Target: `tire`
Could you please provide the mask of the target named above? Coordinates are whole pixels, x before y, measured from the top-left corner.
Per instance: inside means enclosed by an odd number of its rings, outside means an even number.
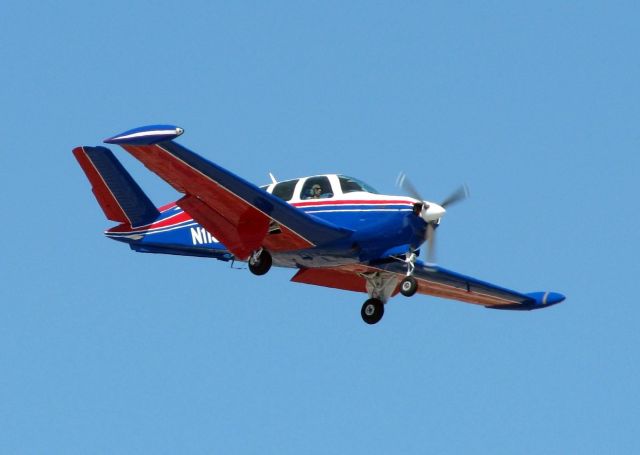
[[[361,315],[364,322],[371,325],[376,323],[380,321],[383,316],[384,312],[384,304],[379,299],[371,298],[364,302],[361,311]]]
[[[416,279],[412,276],[408,276],[401,281],[400,286],[400,293],[407,297],[411,297],[417,292],[418,286]]]
[[[266,274],[270,269],[272,265],[272,258],[269,252],[263,249],[257,259],[250,258],[248,264],[249,269],[253,274],[258,276]]]

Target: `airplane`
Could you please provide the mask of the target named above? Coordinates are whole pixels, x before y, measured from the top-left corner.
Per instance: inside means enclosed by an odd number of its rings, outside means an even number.
[[[408,298],[418,293],[505,310],[537,310],[565,301],[565,296],[557,292],[518,292],[443,268],[430,260],[426,262],[419,259],[420,249],[424,242],[432,253],[436,230],[449,205],[464,199],[466,191],[460,189],[440,204],[424,200],[406,177],[402,176],[400,184],[411,197],[379,194],[373,187],[355,178],[338,174],[326,174],[279,181],[271,174],[271,184],[257,186],[175,142],[184,130],[174,125],[151,125],[132,129],[104,140],[108,144],[119,145],[183,195],[179,200],[160,207],[155,206],[111,151],[103,146],[83,146],[74,148],[73,153],[87,177],[97,200],[107,218],[119,224],[105,231],[107,237],[127,244],[135,252],[181,255],[210,258],[233,263],[237,261],[246,262],[253,275],[264,275],[274,266],[291,268],[297,271],[290,281],[364,293],[368,296],[361,309],[361,317],[366,324],[377,324],[383,316],[386,303],[399,293]]]

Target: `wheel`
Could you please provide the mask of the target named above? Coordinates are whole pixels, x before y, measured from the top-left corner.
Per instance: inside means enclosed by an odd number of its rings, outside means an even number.
[[[400,286],[400,293],[407,297],[413,296],[416,292],[418,287],[416,279],[412,276],[408,276],[401,281]]]
[[[263,275],[267,273],[271,267],[272,263],[272,258],[269,252],[263,249],[257,257],[251,256],[248,263],[249,270],[255,275]]]
[[[361,316],[365,323],[370,324],[375,324],[380,321],[384,313],[384,305],[382,301],[378,299],[372,298],[364,302],[361,311]]]

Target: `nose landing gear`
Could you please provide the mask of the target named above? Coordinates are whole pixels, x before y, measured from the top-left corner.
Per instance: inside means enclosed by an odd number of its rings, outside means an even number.
[[[417,259],[416,253],[412,249],[406,256],[405,262],[407,265],[407,273],[405,278],[401,281],[400,288],[400,293],[407,297],[411,297],[417,292],[418,286],[417,282],[413,275],[415,268],[415,263]]]
[[[406,297],[410,297],[414,295],[417,291],[418,287],[416,279],[412,276],[407,276],[401,281],[400,288],[400,293]]]

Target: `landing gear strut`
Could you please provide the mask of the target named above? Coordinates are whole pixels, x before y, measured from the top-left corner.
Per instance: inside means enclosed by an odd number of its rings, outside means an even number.
[[[415,263],[417,259],[417,256],[414,250],[412,248],[409,253],[406,255],[406,259],[404,259],[404,261],[407,265],[407,274],[406,272],[407,277],[412,276],[414,272],[415,267]]]
[[[267,273],[271,267],[272,263],[272,258],[270,254],[267,250],[261,248],[252,253],[249,258],[248,265],[249,269],[253,274],[258,275],[263,275]]]
[[[413,250],[407,254],[405,261],[407,265],[407,273],[405,278],[401,281],[400,288],[400,293],[407,297],[413,296],[416,292],[418,288],[417,282],[413,275],[415,267],[415,263],[417,259],[417,256]]]

